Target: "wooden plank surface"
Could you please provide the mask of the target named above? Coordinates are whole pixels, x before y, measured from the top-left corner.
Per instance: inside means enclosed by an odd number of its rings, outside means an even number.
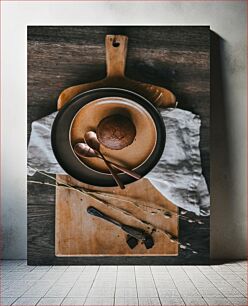
[[[106,34],[123,34],[129,37],[126,74],[130,78],[166,87],[175,93],[179,102],[179,107],[199,114],[202,120],[200,149],[204,174],[209,185],[209,90],[209,58],[210,54],[209,27],[51,27],[39,27],[33,26],[28,28],[28,138],[31,130],[31,122],[40,118],[56,110],[57,98],[62,90],[73,85],[89,82],[103,78],[105,74],[105,61],[104,38]],[[190,224],[180,219],[179,232],[180,240],[184,243],[188,241],[199,251],[200,255],[193,255],[190,251],[180,250],[179,256],[148,258],[142,256],[127,258],[111,257],[104,256],[100,259],[94,256],[82,260],[76,257],[66,258],[55,257],[55,229],[54,225],[55,209],[54,203],[55,195],[55,188],[47,186],[28,184],[28,263],[33,264],[79,264],[83,262],[88,264],[109,263],[123,264],[132,263],[138,264],[159,263],[175,264],[180,263],[203,263],[209,258],[209,218],[204,218],[204,225]],[[36,174],[32,179],[37,180],[45,179]],[[149,36],[149,40],[143,38]]]

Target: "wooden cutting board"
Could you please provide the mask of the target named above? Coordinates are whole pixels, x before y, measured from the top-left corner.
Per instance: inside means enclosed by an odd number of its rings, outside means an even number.
[[[82,183],[66,175],[56,175],[57,180],[78,187],[83,187],[95,191],[100,191],[107,194],[100,196],[100,201],[74,190],[62,187],[57,187],[56,192],[55,237],[55,256],[62,256],[116,256],[174,256],[178,255],[178,244],[171,241],[166,233],[178,237],[178,208],[159,193],[146,178],[131,184],[127,185],[125,190],[121,190],[117,187],[111,188],[94,187]],[[166,89],[130,80],[124,76],[124,72],[127,48],[127,37],[107,35],[106,42],[107,78],[101,81],[74,86],[63,91],[59,97],[57,106],[59,110],[70,98],[79,93],[93,88],[110,86],[111,85],[136,91],[149,99],[158,106],[174,106],[176,100],[174,95]],[[155,245],[150,249],[146,249],[144,244],[139,243],[134,249],[130,249],[126,241],[126,233],[116,226],[106,221],[90,215],[86,212],[88,206],[93,206],[122,223],[141,228],[149,232],[155,229],[152,233]],[[164,214],[165,209],[171,211],[172,217],[167,219]],[[118,48],[113,45],[119,43]]]
[[[178,233],[178,226],[177,207],[162,196],[151,184],[146,178],[127,186],[125,190],[121,190],[117,187],[113,188],[92,187],[81,183],[68,176],[59,175],[57,178],[60,182],[66,182],[78,187],[83,187],[108,193],[115,198],[109,198],[104,196],[100,197],[112,205],[108,206],[88,196],[75,191],[59,187],[56,191],[55,250],[56,256],[72,256],[107,255],[112,256],[116,255],[120,256],[124,255],[128,256],[135,255],[149,256],[154,255],[168,255],[172,256],[178,254],[178,245],[170,240],[164,231],[168,232],[177,237]],[[93,206],[122,223],[141,228],[151,233],[152,225],[160,229],[155,231],[152,235],[155,245],[150,249],[146,249],[144,244],[139,243],[134,249],[130,249],[126,241],[126,234],[116,226],[104,220],[92,216],[87,213],[87,206]],[[161,209],[167,209],[171,211],[173,216],[169,219],[165,218],[163,212],[155,214],[152,212],[158,212],[156,208]],[[136,199],[129,202],[126,201],[126,196]],[[120,211],[119,208],[133,215],[134,217]],[[153,206],[155,209],[144,207],[144,205]],[[138,219],[144,221],[139,223]],[[143,201],[141,206],[140,201]]]
[[[60,95],[58,99],[58,107],[59,109],[74,96],[82,92],[93,89],[98,88],[111,87],[127,89],[135,92],[145,97],[156,106],[167,107],[175,107],[176,103],[176,98],[174,94],[169,90],[165,88],[137,81],[130,79],[125,76],[125,71],[127,51],[128,37],[123,35],[107,35],[105,39],[106,55],[106,68],[107,74],[105,78],[101,80],[93,82],[78,85],[70,87],[64,90]]]

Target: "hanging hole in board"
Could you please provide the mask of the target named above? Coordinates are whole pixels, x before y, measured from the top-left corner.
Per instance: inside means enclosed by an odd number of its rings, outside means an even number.
[[[119,42],[114,40],[112,44],[114,46],[112,47],[116,47],[115,48],[120,46],[120,43]]]

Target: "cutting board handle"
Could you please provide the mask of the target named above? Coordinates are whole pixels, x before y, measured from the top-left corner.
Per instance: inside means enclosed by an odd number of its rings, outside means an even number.
[[[128,37],[123,35],[107,35],[105,39],[106,55],[107,77],[124,77],[126,60],[127,51]]]

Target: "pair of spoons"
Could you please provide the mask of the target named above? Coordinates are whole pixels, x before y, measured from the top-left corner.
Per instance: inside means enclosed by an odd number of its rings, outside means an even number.
[[[142,177],[141,176],[133,171],[119,165],[106,159],[100,150],[100,142],[98,141],[96,133],[92,131],[88,131],[84,136],[85,142],[87,143],[77,143],[74,148],[75,153],[80,157],[88,157],[86,158],[94,157],[101,158],[105,163],[109,171],[113,177],[117,184],[121,189],[124,189],[125,187],[118,176],[116,169],[117,169],[136,179],[140,179]]]

